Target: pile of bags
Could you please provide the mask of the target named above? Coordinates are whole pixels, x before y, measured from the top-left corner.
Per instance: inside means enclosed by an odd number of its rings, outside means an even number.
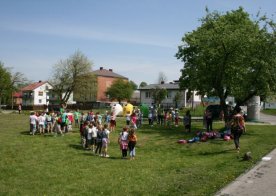
[[[177,142],[180,144],[192,143],[197,142],[205,142],[209,139],[221,138],[225,141],[230,141],[232,138],[231,132],[230,131],[226,131],[222,133],[217,131],[206,132],[198,131],[197,133],[196,131],[196,136],[188,140],[182,139],[178,140]]]

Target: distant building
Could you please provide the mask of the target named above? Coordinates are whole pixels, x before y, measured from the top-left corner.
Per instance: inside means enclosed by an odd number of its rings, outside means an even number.
[[[150,105],[154,104],[154,101],[152,97],[153,89],[159,88],[162,89],[162,88],[167,90],[167,98],[162,101],[161,105],[166,108],[173,107],[179,107],[177,108],[192,106],[194,103],[194,106],[200,104],[201,100],[201,97],[197,95],[193,91],[192,95],[188,96],[188,91],[186,90],[180,90],[179,82],[175,81],[176,82],[167,83],[155,84],[151,84],[144,87],[139,87],[140,93],[140,103]],[[180,92],[180,97],[178,101],[176,103],[175,98],[178,93],[179,94]]]
[[[107,97],[105,93],[107,90],[113,83],[115,81],[118,79],[122,79],[126,81],[128,81],[128,78],[113,72],[113,69],[105,69],[102,67],[99,68],[101,69],[92,72],[92,74],[96,75],[97,79],[97,92],[96,101],[99,102],[108,102],[110,101],[108,97]]]
[[[49,90],[53,88],[51,84],[49,82],[45,81],[46,82],[38,81],[40,82],[33,83],[21,89],[17,94],[18,96],[21,92],[22,100],[22,106],[42,106],[47,104],[47,99]],[[16,93],[15,94],[16,96]]]

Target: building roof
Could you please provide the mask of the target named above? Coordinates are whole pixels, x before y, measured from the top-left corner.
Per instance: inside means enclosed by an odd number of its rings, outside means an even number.
[[[102,67],[99,68],[101,69],[93,71],[92,73],[98,76],[109,77],[116,78],[127,79],[128,81],[128,78],[118,74],[114,72],[113,71],[112,69],[106,70],[108,69],[105,69]]]
[[[139,90],[149,90],[154,89],[158,87],[158,88],[171,89],[179,90],[180,89],[179,84],[180,83],[166,83],[162,84],[151,84],[144,87],[140,87]]]
[[[45,81],[44,82],[42,81],[38,81],[40,82],[33,83],[27,86],[22,88],[21,91],[32,91],[44,84],[49,82]]]
[[[18,91],[20,92],[14,92],[13,95],[14,98],[22,98],[22,91]]]

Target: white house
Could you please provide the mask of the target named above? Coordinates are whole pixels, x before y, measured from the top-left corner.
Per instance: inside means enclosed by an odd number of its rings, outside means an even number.
[[[172,83],[151,84],[144,87],[139,87],[140,93],[140,103],[146,104],[149,105],[153,104],[154,100],[152,99],[152,95],[153,89],[159,88],[161,89],[163,88],[167,90],[167,95],[166,99],[162,101],[162,105],[165,107],[177,107],[185,107],[192,106],[194,103],[194,106],[201,103],[201,98],[202,97],[198,96],[194,91],[190,97],[187,97],[188,90],[180,90],[180,87],[178,82],[173,82],[175,83],[170,82]],[[175,102],[175,97],[178,92],[181,96],[177,104]]]
[[[47,105],[48,94],[49,90],[53,88],[51,84],[49,82],[45,81],[45,82],[40,81],[35,83],[34,83],[27,86],[21,89],[22,95],[22,105],[25,106],[30,106],[43,105]]]

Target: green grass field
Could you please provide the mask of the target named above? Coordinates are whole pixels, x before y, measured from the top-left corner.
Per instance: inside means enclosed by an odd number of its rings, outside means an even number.
[[[194,134],[183,133],[183,127],[168,129],[157,127],[152,128],[146,125],[137,132],[138,142],[135,160],[122,160],[117,140],[119,132],[123,125],[123,121],[120,122],[116,132],[111,133],[111,142],[108,153],[111,158],[104,158],[92,155],[91,151],[84,151],[80,145],[80,138],[77,129],[64,136],[53,137],[52,135],[41,135],[29,136],[28,115],[8,114],[0,114],[0,195],[186,195],[212,195],[245,171],[250,168],[267,153],[276,147],[276,137],[275,126],[247,126],[247,133],[241,137],[241,151],[239,155],[234,149],[233,141],[227,142],[218,139],[209,141],[205,143],[177,144],[177,140],[193,138]],[[253,158],[253,162],[242,161],[242,154],[251,150]],[[202,124],[193,124],[193,132],[201,129]],[[221,123],[215,123],[215,129],[223,127]]]

